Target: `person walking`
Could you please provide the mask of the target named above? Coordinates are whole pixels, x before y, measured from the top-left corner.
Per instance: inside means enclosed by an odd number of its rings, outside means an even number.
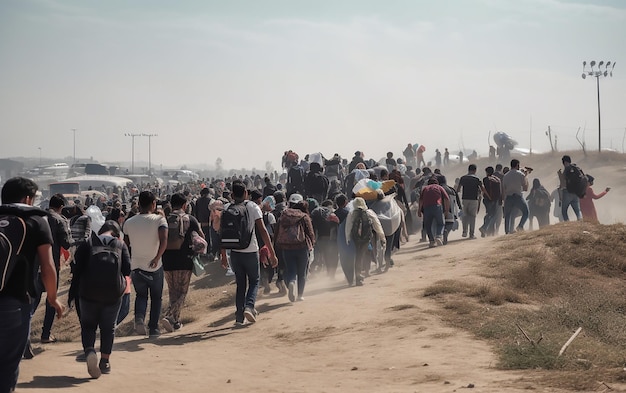
[[[429,241],[429,247],[434,247],[443,245],[444,217],[444,212],[450,211],[450,203],[448,194],[444,188],[440,186],[437,177],[432,176],[428,181],[428,185],[423,187],[419,199],[418,216],[424,216],[424,225]],[[432,233],[433,221],[436,225],[436,232]]]
[[[587,175],[588,185],[584,197],[580,199],[580,208],[584,221],[592,222],[597,223],[599,222],[597,214],[593,200],[599,199],[605,196],[611,189],[610,187],[606,187],[605,190],[596,195],[592,188],[595,179],[592,175]]]
[[[346,221],[345,233],[349,243],[353,243],[355,247],[354,270],[354,276],[347,279],[351,286],[353,278],[356,286],[362,286],[364,278],[363,274],[366,267],[365,273],[369,275],[369,263],[366,263],[366,259],[371,258],[369,251],[370,242],[374,241],[372,249],[376,247],[376,241],[381,242],[381,249],[386,249],[386,239],[385,234],[379,219],[376,213],[367,207],[365,200],[361,197],[356,197],[352,202],[353,208],[348,214]]]
[[[539,228],[542,228],[550,224],[550,219],[549,219],[551,203],[551,195],[541,184],[540,179],[536,178],[533,181],[533,185],[526,199],[528,201],[529,213],[529,229],[533,230],[533,217],[537,218]]]
[[[0,222],[0,232],[6,236],[16,252],[7,253],[14,261],[18,253],[21,261],[12,265],[13,271],[8,270],[8,264],[1,267],[8,272],[0,277],[0,392],[14,392],[19,374],[19,365],[25,350],[30,331],[31,313],[31,305],[30,298],[36,295],[33,285],[29,284],[35,282],[36,261],[39,261],[42,281],[47,293],[47,302],[55,309],[57,317],[62,318],[64,307],[57,298],[57,284],[55,267],[52,255],[52,245],[53,241],[50,228],[45,218],[46,212],[33,206],[38,186],[32,180],[21,177],[15,177],[6,181],[1,191]]]
[[[117,222],[108,219],[102,226],[97,235],[93,234],[90,240],[79,245],[75,253],[76,265],[71,285],[78,285],[80,314],[81,338],[87,364],[87,370],[92,378],[99,378],[103,373],[107,374],[111,372],[110,359],[114,340],[116,324],[127,282],[126,278],[131,272],[131,261],[129,251],[125,243],[121,239],[121,230]],[[95,349],[96,331],[100,328],[100,349],[101,357],[99,363]]]
[[[571,157],[565,154],[562,158],[563,170],[559,169],[557,172],[559,179],[560,187],[560,196],[562,217],[564,221],[569,221],[568,210],[570,206],[571,206],[578,220],[582,220],[582,214],[580,210],[580,198],[575,192],[575,190],[578,186],[577,181],[580,181],[580,170],[576,165],[571,163]]]
[[[168,247],[162,256],[164,276],[168,286],[169,300],[169,305],[161,322],[164,329],[168,332],[172,332],[181,328],[180,315],[189,287],[193,266],[192,234],[195,230],[197,235],[204,239],[204,234],[197,219],[185,213],[187,206],[187,200],[182,193],[175,193],[170,200],[172,211],[168,217],[168,222],[179,222],[182,228],[168,229],[168,245],[175,243],[174,247]],[[182,243],[178,246],[180,242],[172,237],[176,238],[182,234]]]
[[[480,178],[476,174],[477,168],[475,164],[470,164],[468,167],[468,173],[460,178],[456,191],[460,192],[462,188],[462,203],[463,207],[462,226],[463,226],[462,237],[467,237],[469,232],[469,239],[475,239],[475,231],[476,217],[479,210],[480,203],[481,191],[486,194],[487,193]]]
[[[155,195],[149,191],[142,191],[139,195],[139,213],[125,221],[124,228],[125,239],[132,252],[131,257],[131,277],[136,294],[134,313],[136,333],[143,336],[149,333],[150,338],[160,337],[159,322],[161,311],[164,276],[162,262],[162,257],[167,247],[168,225],[166,218],[159,214],[155,214],[157,203]],[[150,298],[150,308],[148,328],[150,332],[146,331],[145,320],[148,304],[148,298]]]
[[[303,296],[306,282],[309,264],[309,255],[315,244],[316,240],[311,219],[308,213],[308,207],[304,200],[302,195],[296,193],[289,196],[289,207],[283,211],[277,224],[276,242],[281,248],[286,267],[286,273],[285,280],[287,284],[289,301],[293,302],[296,301],[296,291],[298,301],[304,300]]]
[[[520,162],[516,159],[511,159],[511,169],[504,175],[502,184],[504,199],[504,214],[505,234],[511,234],[523,230],[524,225],[528,219],[529,213],[528,205],[523,197],[523,192],[528,190],[528,170],[520,171]],[[516,209],[520,210],[522,215],[516,230],[513,216]]]
[[[235,274],[236,287],[236,298],[235,327],[244,326],[244,318],[250,323],[256,322],[258,314],[255,305],[260,279],[259,249],[255,233],[259,232],[269,251],[270,266],[277,267],[278,261],[271,240],[264,224],[261,210],[257,204],[248,200],[248,191],[242,182],[237,181],[232,183],[232,194],[234,201],[230,204],[225,205],[221,221],[221,262],[224,269],[229,267],[226,247],[230,247],[230,265]],[[239,239],[229,239],[237,241],[237,246],[226,242],[225,225],[231,225],[231,205],[243,214],[237,215],[246,218],[245,227],[241,227],[241,234]],[[244,222],[239,222],[243,226]]]

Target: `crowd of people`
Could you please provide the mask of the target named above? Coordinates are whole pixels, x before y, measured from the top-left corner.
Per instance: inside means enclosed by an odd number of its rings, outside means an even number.
[[[2,189],[0,231],[4,234],[19,220],[23,225],[21,247],[1,261],[11,274],[1,277],[0,303],[0,392],[9,392],[15,387],[20,359],[34,356],[30,343],[30,321],[45,289],[46,307],[40,343],[51,343],[57,340],[52,333],[55,315],[61,317],[65,308],[57,296],[59,273],[65,261],[71,262],[72,280],[67,305],[75,307],[80,319],[83,353],[76,358],[87,363],[88,373],[94,378],[111,371],[110,359],[116,328],[130,313],[131,288],[134,288],[134,327],[136,334],[157,338],[163,329],[170,333],[182,329],[181,314],[193,272],[199,265],[219,260],[229,275],[234,275],[237,288],[235,299],[235,327],[257,322],[258,313],[255,306],[258,290],[268,295],[275,284],[278,296],[287,296],[291,302],[304,301],[307,281],[312,274],[335,278],[339,265],[349,286],[362,286],[369,275],[383,273],[394,265],[392,255],[411,234],[420,234],[420,240],[435,248],[447,244],[450,232],[460,228],[464,238],[476,239],[476,228],[482,237],[498,235],[503,220],[506,235],[522,230],[536,218],[539,228],[549,224],[550,206],[559,204],[562,220],[568,220],[570,206],[578,219],[598,220],[592,202],[610,190],[595,195],[592,176],[587,176],[564,155],[557,192],[551,194],[535,178],[529,191],[528,177],[533,168],[523,167],[518,159],[512,159],[509,166],[486,166],[484,178],[477,175],[477,166],[469,163],[467,173],[449,185],[443,172],[450,161],[447,147],[431,169],[423,159],[424,150],[409,143],[399,159],[390,152],[382,162],[369,159],[359,150],[349,162],[335,153],[329,160],[317,152],[301,159],[294,151],[286,151],[282,159],[283,173],[206,179],[163,190],[155,184],[145,184],[136,188],[107,190],[108,198],[69,201],[61,194],[50,196],[47,212],[32,206],[38,186],[31,180],[19,177],[8,180]],[[98,223],[89,213],[89,206],[97,206],[104,223]],[[481,203],[486,211],[482,225],[475,227]],[[169,304],[162,308],[164,282],[168,286]],[[100,359],[95,349],[96,330],[100,329]]]

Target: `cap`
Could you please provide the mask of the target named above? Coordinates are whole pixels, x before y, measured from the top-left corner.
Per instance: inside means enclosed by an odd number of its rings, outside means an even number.
[[[303,196],[297,193],[293,193],[289,198],[289,203],[292,204],[297,204],[302,202],[303,200]]]

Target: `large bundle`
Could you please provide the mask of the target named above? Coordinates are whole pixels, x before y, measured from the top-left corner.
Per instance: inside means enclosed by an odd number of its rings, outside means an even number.
[[[390,236],[394,234],[400,226],[403,212],[400,208],[395,200],[395,193],[390,195],[389,195],[380,200],[371,200],[366,202],[369,208],[373,210],[377,215],[381,223],[384,232],[386,236]]]
[[[496,132],[493,137],[493,139],[497,146],[506,148],[508,150],[512,150],[519,143],[516,141],[507,134],[503,132]]]
[[[383,194],[389,191],[396,184],[394,180],[388,180],[381,182],[374,181],[367,178],[365,178],[358,181],[353,188],[352,191],[356,197],[361,197],[367,201],[373,200],[377,200],[381,192]]]

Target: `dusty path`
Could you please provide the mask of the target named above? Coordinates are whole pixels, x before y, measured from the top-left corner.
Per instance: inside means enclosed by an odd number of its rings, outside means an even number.
[[[527,373],[494,370],[495,358],[487,344],[472,338],[469,334],[446,326],[432,311],[438,307],[436,302],[422,296],[423,289],[438,279],[475,276],[479,265],[478,250],[490,246],[487,239],[451,241],[448,246],[429,250],[414,237],[395,257],[396,266],[385,274],[370,277],[363,287],[347,287],[339,271],[334,282],[319,278],[312,279],[307,287],[305,301],[292,304],[284,297],[260,297],[256,305],[261,314],[255,325],[240,329],[232,329],[234,306],[213,311],[184,328],[180,333],[166,334],[153,341],[135,336],[117,338],[112,358],[112,373],[90,381],[85,364],[73,361],[81,343],[56,343],[32,360],[22,362],[18,391],[34,392],[229,392],[454,392],[473,383],[475,392],[557,391],[518,380]]]

